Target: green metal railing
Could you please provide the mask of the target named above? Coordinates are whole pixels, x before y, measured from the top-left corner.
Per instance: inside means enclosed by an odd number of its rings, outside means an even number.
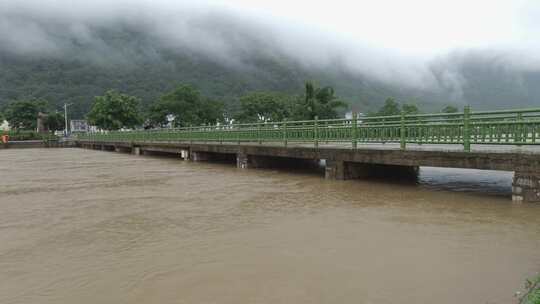
[[[464,151],[470,151],[472,144],[508,145],[540,145],[540,108],[519,110],[506,110],[473,112],[466,106],[463,113],[449,113],[401,115],[370,117],[358,117],[354,112],[351,119],[318,119],[302,121],[289,121],[190,127],[171,129],[163,129],[90,133],[78,135],[78,140],[117,142],[201,142],[271,144],[287,146],[289,144],[313,144],[316,148],[323,144],[347,143],[355,150],[359,144],[372,143],[395,143],[400,145],[401,149],[406,149],[407,144],[454,144],[463,145]]]

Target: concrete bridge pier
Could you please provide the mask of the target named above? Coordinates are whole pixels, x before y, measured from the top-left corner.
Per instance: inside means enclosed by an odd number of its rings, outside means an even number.
[[[345,178],[345,162],[341,161],[330,160],[326,160],[325,173],[325,179],[327,179],[344,180]]]
[[[365,178],[372,177],[414,181],[418,178],[419,166],[390,165],[350,162],[338,160],[326,160],[325,177],[327,179],[344,180]]]
[[[114,149],[115,152],[124,153],[132,153],[132,148],[128,147],[115,146]]]
[[[236,160],[237,168],[242,169],[246,169],[250,167],[249,164],[249,157],[247,154],[243,153],[237,153],[237,154]]]
[[[190,160],[190,151],[185,149],[182,149],[180,152],[180,157],[184,160]]]
[[[371,164],[361,163],[349,162],[338,160],[326,160],[325,177],[327,179],[343,180],[365,178],[369,177],[371,172]]]
[[[132,149],[131,153],[134,155],[141,155],[142,153],[141,149],[142,148],[138,147],[134,146],[136,147],[132,147]]]
[[[536,172],[519,171],[515,171],[512,186],[512,200],[514,203],[531,202],[540,202],[540,173]]]
[[[191,152],[190,155],[190,160],[195,162],[204,161],[209,161],[211,158],[210,153],[202,152]]]
[[[219,162],[226,162],[230,163],[235,161],[236,157],[237,156],[233,153],[221,153],[201,151],[189,151],[185,154],[189,157],[189,160],[196,162],[202,161]]]
[[[259,156],[250,155],[243,153],[238,153],[236,159],[237,167],[241,169],[267,168],[271,166],[270,160],[267,158]]]
[[[115,151],[115,146],[113,145],[102,145],[101,148],[102,151],[108,151],[110,152]]]
[[[318,160],[298,158],[284,157],[275,156],[257,155],[248,154],[241,152],[237,154],[237,167],[243,169],[266,168],[283,168],[298,169],[317,168],[318,164]]]

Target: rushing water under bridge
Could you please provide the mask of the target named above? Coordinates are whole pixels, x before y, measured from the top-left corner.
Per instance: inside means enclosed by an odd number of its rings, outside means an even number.
[[[137,131],[123,131],[82,134],[77,137],[77,145],[86,148],[131,152],[135,154],[154,153],[177,153],[193,161],[233,159],[239,168],[274,167],[284,163],[300,165],[308,165],[325,159],[326,169],[325,177],[331,179],[343,179],[364,178],[371,176],[392,176],[405,177],[416,174],[419,166],[424,166],[515,171],[512,189],[512,197],[515,202],[540,202],[540,151],[537,147],[540,143],[540,109],[471,112],[467,106],[462,113],[423,114],[370,117],[359,117],[355,114],[349,119],[335,119],[273,122],[246,124],[234,124]]]

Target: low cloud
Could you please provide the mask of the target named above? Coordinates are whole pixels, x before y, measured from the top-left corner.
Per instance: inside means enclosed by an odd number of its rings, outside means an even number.
[[[507,47],[496,46],[490,49],[450,50],[436,54],[416,54],[400,50],[371,45],[367,42],[347,40],[338,33],[321,29],[302,22],[294,23],[274,17],[263,17],[235,10],[222,5],[213,5],[204,1],[185,4],[176,4],[172,1],[111,1],[97,0],[90,3],[85,1],[20,0],[14,1],[6,0],[0,2],[0,52],[33,57],[66,57],[98,64],[129,63],[139,56],[161,60],[162,51],[188,53],[205,56],[221,64],[239,68],[250,68],[250,58],[262,55],[268,58],[288,58],[308,68],[324,69],[337,67],[347,72],[390,84],[424,90],[448,91],[455,100],[463,99],[463,86],[468,82],[461,69],[467,58],[476,57],[488,64],[514,71],[540,71],[540,57],[530,48],[521,46]],[[123,42],[134,33],[143,34],[132,36],[143,41],[131,41],[127,46]]]

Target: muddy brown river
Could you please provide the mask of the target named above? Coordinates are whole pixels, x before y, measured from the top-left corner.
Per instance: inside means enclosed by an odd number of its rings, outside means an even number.
[[[403,184],[381,180],[327,181],[317,172],[295,172],[291,170],[241,170],[230,164],[196,163],[174,159],[75,149],[30,149],[26,150],[0,150],[0,303],[82,303],[272,303],[515,303],[514,293],[522,287],[525,279],[540,271],[540,204],[513,205],[510,198],[511,173],[427,168],[422,168],[419,184]]]

